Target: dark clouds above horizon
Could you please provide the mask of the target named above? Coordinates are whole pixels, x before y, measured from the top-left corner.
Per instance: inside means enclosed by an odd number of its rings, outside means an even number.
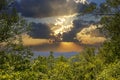
[[[69,2],[68,2],[65,0],[18,0],[20,1],[15,3],[15,7],[17,8],[18,12],[20,12],[21,13],[23,17],[28,18],[29,18],[34,21],[34,19],[37,19],[37,21],[39,20],[47,17],[52,21],[52,19],[53,18],[55,17],[53,16],[60,16],[67,15],[65,16],[74,15],[72,14],[77,13],[83,11],[86,7],[90,6],[87,4],[77,3],[73,0],[69,0]],[[89,20],[91,18],[93,18],[93,14],[92,16],[90,15],[84,17],[88,20],[83,20],[85,19],[83,18],[79,19],[80,17],[77,15],[75,15],[76,19],[73,19],[73,21],[71,21],[70,25],[74,26],[73,27],[72,29],[71,27],[71,30],[65,33],[64,32],[62,36],[63,40],[61,41],[66,42],[77,42],[80,40],[76,39],[75,39],[78,33],[80,33],[80,32],[83,28],[91,26],[89,25],[92,24],[97,24],[98,22],[99,21]],[[37,23],[33,22],[31,28],[32,26],[32,29],[30,33],[29,32],[29,36],[35,39],[47,39],[51,38],[51,35],[50,34],[54,31],[51,31],[51,25],[55,26],[57,29],[56,30],[56,31],[64,26],[65,27],[69,27],[66,25],[63,25],[67,23],[67,18],[66,20],[64,16],[64,18],[58,17],[59,18],[55,20],[59,21],[59,23],[63,23],[62,25],[58,25],[56,27],[54,22],[52,24],[42,23],[41,22]],[[88,33],[90,33],[95,32],[96,34],[96,31],[95,30],[91,32]],[[98,0],[98,2],[103,2],[99,0]],[[48,19],[44,19],[45,22],[45,20],[47,21]],[[96,2],[97,4],[97,0],[95,0]],[[95,34],[91,34],[91,36],[93,35]],[[50,18],[49,17],[52,17],[52,18]],[[61,21],[63,20],[64,22]],[[92,1],[94,0],[90,0]],[[99,19],[98,17],[97,19]],[[69,25],[69,23],[67,24]],[[97,34],[99,34],[98,32]],[[86,37],[86,34],[85,35]]]
[[[75,0],[16,0],[17,2],[16,1],[15,5],[17,8],[17,9],[23,16],[28,17],[43,17],[54,16],[63,15],[70,14],[83,11],[85,8],[89,6],[88,4],[78,3],[75,2]],[[104,2],[106,1],[104,0],[86,0],[86,1],[97,4],[98,5],[99,5]]]
[[[68,2],[65,0],[21,0],[20,3],[16,3],[17,9],[18,11],[22,13],[23,16],[28,17],[45,17],[59,15],[71,14],[76,12],[77,10],[77,4],[72,0],[71,0]]]
[[[29,34],[31,37],[35,38],[48,39],[50,38],[50,35],[51,31],[48,25],[47,24],[37,23],[39,24],[33,23],[32,22],[31,29],[31,30]]]
[[[78,42],[77,38],[76,40],[75,37],[76,39],[76,34],[80,32],[84,27],[89,27],[91,23],[92,24],[96,25],[97,23],[93,21],[82,21],[79,19],[75,20],[74,19],[72,23],[74,24],[72,25],[73,27],[69,32],[65,33],[64,33],[62,37],[63,37],[63,40],[61,41],[66,42]],[[51,34],[53,32],[50,28],[49,24],[38,23],[34,23],[32,22],[31,28],[31,32],[29,34],[32,38],[37,39],[49,39],[53,37],[49,34]],[[97,37],[97,35],[102,36],[98,34],[100,33],[96,33],[96,35]],[[97,31],[91,31],[93,32],[88,32],[90,33],[95,32]],[[95,34],[91,34],[94,35],[95,35]],[[84,24],[85,23],[87,24]]]
[[[31,22],[32,22],[31,28],[31,32],[28,34],[22,36],[24,36],[23,41],[26,46],[30,46],[36,51],[48,51],[67,52],[72,52],[76,51],[79,52],[84,49],[83,48],[83,47],[88,46],[97,45],[105,40],[103,37],[96,28],[96,23],[97,25],[101,17],[100,16],[88,15],[90,14],[86,15],[74,14],[76,13],[80,13],[81,11],[85,11],[83,10],[90,5],[87,4],[77,3],[73,0],[69,0],[67,3],[67,0],[16,0],[19,1],[15,3],[15,7],[16,7],[19,13],[21,13],[24,18],[25,19]],[[53,40],[59,37],[59,33],[61,33],[62,31],[62,39],[60,42],[56,40],[56,42],[51,43],[48,41],[52,38]],[[101,2],[105,0],[88,0],[98,4],[103,3]],[[51,32],[53,34],[54,31],[54,36],[51,36]]]

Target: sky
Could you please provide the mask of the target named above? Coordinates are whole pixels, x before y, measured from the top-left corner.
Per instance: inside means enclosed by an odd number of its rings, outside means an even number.
[[[88,0],[90,1],[84,0],[17,0],[17,3],[16,1],[15,6],[22,17],[28,22],[32,24],[31,27],[31,32],[23,35],[23,41],[25,46],[30,46],[33,51],[43,52],[47,52],[51,51],[56,52],[67,52],[65,53],[72,52],[80,52],[84,50],[86,46],[87,47],[95,47],[99,45],[103,42],[105,41],[105,39],[103,35],[101,34],[97,28],[97,24],[98,24],[101,18],[101,16],[96,16],[91,14],[87,14],[83,15],[81,13],[85,7],[89,5],[91,3],[89,2],[94,2],[99,5],[101,3],[105,1],[103,0]],[[101,27],[101,25],[98,26]]]

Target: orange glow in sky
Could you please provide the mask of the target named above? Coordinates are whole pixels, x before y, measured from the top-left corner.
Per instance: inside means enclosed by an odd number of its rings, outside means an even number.
[[[30,37],[27,35],[23,35],[23,42],[25,46],[33,46],[31,47],[35,49],[35,51],[44,51],[42,52],[48,51],[63,52],[79,52],[83,50],[82,46],[79,45],[73,42],[62,42],[50,44],[48,40],[46,39],[34,39]]]
[[[65,52],[81,52],[83,49],[83,47],[73,42],[61,42],[59,46],[56,50],[60,52],[64,51]]]
[[[27,46],[33,46],[42,44],[50,42],[46,39],[35,39],[25,34],[25,35],[22,36],[23,40],[23,44]]]

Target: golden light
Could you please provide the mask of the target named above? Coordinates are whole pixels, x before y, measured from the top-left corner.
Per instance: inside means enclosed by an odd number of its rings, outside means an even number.
[[[81,52],[83,49],[84,48],[79,45],[73,42],[61,42],[59,46],[56,50],[56,51],[63,52],[61,51],[68,52],[75,52],[73,51],[77,52]]]
[[[25,33],[22,37],[23,41],[23,44],[26,46],[33,46],[42,44],[47,43],[49,43],[49,40],[45,39],[35,39],[26,34]]]
[[[58,38],[60,34],[61,35],[60,38],[64,35],[63,34],[68,32],[71,31],[72,27],[73,29],[73,21],[75,17],[77,14],[72,14],[74,15],[63,16],[59,16],[56,20],[56,21],[54,25],[51,29],[53,33],[52,35],[56,37],[58,36]],[[61,40],[62,40],[62,39],[61,38]]]
[[[79,33],[77,33],[76,37],[81,43],[86,44],[92,44],[101,43],[105,41],[106,39],[103,37],[95,36],[91,35],[92,32],[97,29],[97,26],[95,25],[91,25],[87,28],[83,28]],[[96,34],[97,36],[97,33],[93,33]]]

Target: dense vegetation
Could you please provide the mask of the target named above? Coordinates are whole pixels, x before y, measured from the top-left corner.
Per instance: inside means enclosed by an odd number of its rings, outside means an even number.
[[[0,80],[120,80],[120,33],[119,35],[120,28],[120,24],[119,26],[120,20],[120,1],[116,0],[107,0],[107,3],[104,3],[110,8],[111,7],[115,14],[111,16],[103,17],[100,23],[104,26],[100,30],[106,35],[107,41],[99,48],[97,52],[96,53],[96,49],[92,48],[88,48],[79,54],[75,56],[69,57],[71,58],[66,58],[62,56],[56,58],[53,56],[53,52],[49,52],[51,53],[48,57],[40,56],[34,59],[32,58],[32,54],[30,50],[22,45],[21,36],[22,33],[27,31],[28,25],[27,23],[18,16],[15,10],[16,9],[9,8],[9,6],[7,6],[9,2],[6,2],[6,0],[0,0]]]

